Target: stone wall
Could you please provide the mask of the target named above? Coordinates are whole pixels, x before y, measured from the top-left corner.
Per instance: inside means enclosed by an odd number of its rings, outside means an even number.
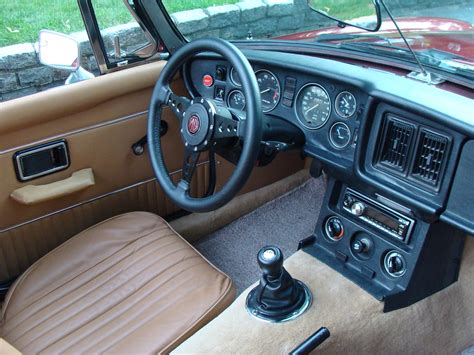
[[[244,1],[231,5],[214,6],[206,9],[199,9],[180,12],[172,15],[174,21],[182,33],[189,39],[204,37],[219,37],[227,39],[245,39],[249,35],[256,39],[269,38],[329,25],[333,22],[311,11],[306,4],[306,0],[253,0],[251,1]]]
[[[216,36],[228,39],[245,39],[250,32],[254,38],[264,38],[302,31],[308,29],[331,24],[325,18],[315,14],[307,8],[306,0],[246,0],[232,5],[215,6],[204,9],[185,11],[172,14],[174,20],[180,30],[187,38],[191,39],[208,36]],[[26,43],[0,48],[0,101],[5,101],[62,85],[69,74],[68,72],[47,67],[40,64],[35,49],[35,44]],[[104,41],[107,51],[113,51],[113,37],[119,36],[121,45],[124,50],[140,45],[146,41],[142,32],[136,23],[131,23],[110,28],[103,31]],[[98,74],[98,68],[85,31],[71,34],[80,44],[82,58],[81,63],[84,68]]]
[[[172,17],[180,30],[188,39],[203,37],[219,37],[227,39],[244,39],[250,36],[256,39],[267,38],[335,25],[334,22],[310,10],[307,5],[305,0],[245,0],[232,5],[215,6],[204,9],[199,9],[173,13]],[[52,88],[63,84],[69,73],[64,71],[43,66],[39,63],[34,44],[25,43],[6,47],[0,48],[0,102],[27,95]],[[127,51],[147,42],[143,33],[136,23],[130,23],[106,29],[102,32],[107,51],[113,52],[113,37],[119,36],[122,49]],[[80,44],[82,58],[81,63],[84,68],[98,75],[98,68],[85,31],[72,34]],[[402,8],[412,9],[414,5],[421,7],[428,5],[433,5],[434,0],[392,0],[397,7]],[[459,3],[466,0],[447,0],[442,3]]]

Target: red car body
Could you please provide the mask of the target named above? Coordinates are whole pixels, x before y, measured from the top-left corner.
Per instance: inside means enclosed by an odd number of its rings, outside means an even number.
[[[474,66],[474,27],[468,22],[446,18],[420,17],[409,17],[407,18],[399,18],[397,22],[400,28],[407,37],[409,42],[415,50],[424,50],[435,49],[459,56],[453,60],[461,65]],[[393,23],[388,20],[384,20],[378,32],[368,32],[364,30],[349,26],[342,28],[336,26],[309,31],[278,37],[278,39],[289,40],[314,41],[319,35],[326,34],[363,34],[364,38],[351,40],[352,41],[367,41],[371,39],[366,36],[374,35],[374,37],[371,41],[375,43],[387,44],[387,41],[380,38],[381,36],[390,40],[390,45],[406,47],[399,35]],[[338,39],[333,41],[337,43]]]

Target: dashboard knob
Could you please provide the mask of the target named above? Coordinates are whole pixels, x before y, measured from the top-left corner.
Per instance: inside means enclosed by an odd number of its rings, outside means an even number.
[[[356,240],[352,245],[353,251],[358,254],[362,253],[366,250],[366,246],[364,242],[360,240]]]
[[[406,262],[404,258],[399,252],[395,251],[391,251],[385,256],[384,263],[385,271],[390,275],[393,277],[400,277],[404,275],[406,271]]]
[[[369,260],[372,256],[374,252],[374,242],[372,238],[364,233],[359,232],[359,233],[355,235],[351,241],[350,245],[350,249],[354,256],[358,259],[365,260]]]
[[[364,213],[366,207],[364,203],[360,202],[354,202],[351,207],[351,212],[353,215],[360,216]]]
[[[344,233],[345,233],[343,224],[341,220],[337,217],[332,217],[327,220],[325,227],[325,230],[328,237],[334,241],[338,241],[344,237]]]

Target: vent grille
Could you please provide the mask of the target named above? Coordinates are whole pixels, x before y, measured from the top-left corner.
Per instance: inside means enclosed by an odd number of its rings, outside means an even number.
[[[414,132],[414,126],[390,117],[389,116],[386,120],[379,162],[384,165],[396,170],[403,171],[405,168],[408,160],[408,156]]]
[[[437,185],[440,179],[448,146],[448,138],[431,132],[422,131],[420,137],[414,161],[412,172],[412,176],[432,185]]]

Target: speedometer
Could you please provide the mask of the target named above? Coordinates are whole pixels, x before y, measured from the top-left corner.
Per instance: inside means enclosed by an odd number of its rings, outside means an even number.
[[[296,103],[295,107],[298,119],[302,125],[309,129],[317,129],[323,126],[329,118],[331,111],[331,101],[328,93],[325,88],[318,84],[310,83],[301,88],[297,95]]]
[[[257,81],[260,91],[261,99],[261,103],[263,112],[268,112],[274,109],[278,103],[280,98],[281,93],[280,84],[277,78],[274,74],[267,70],[258,70],[256,73],[256,77]]]

